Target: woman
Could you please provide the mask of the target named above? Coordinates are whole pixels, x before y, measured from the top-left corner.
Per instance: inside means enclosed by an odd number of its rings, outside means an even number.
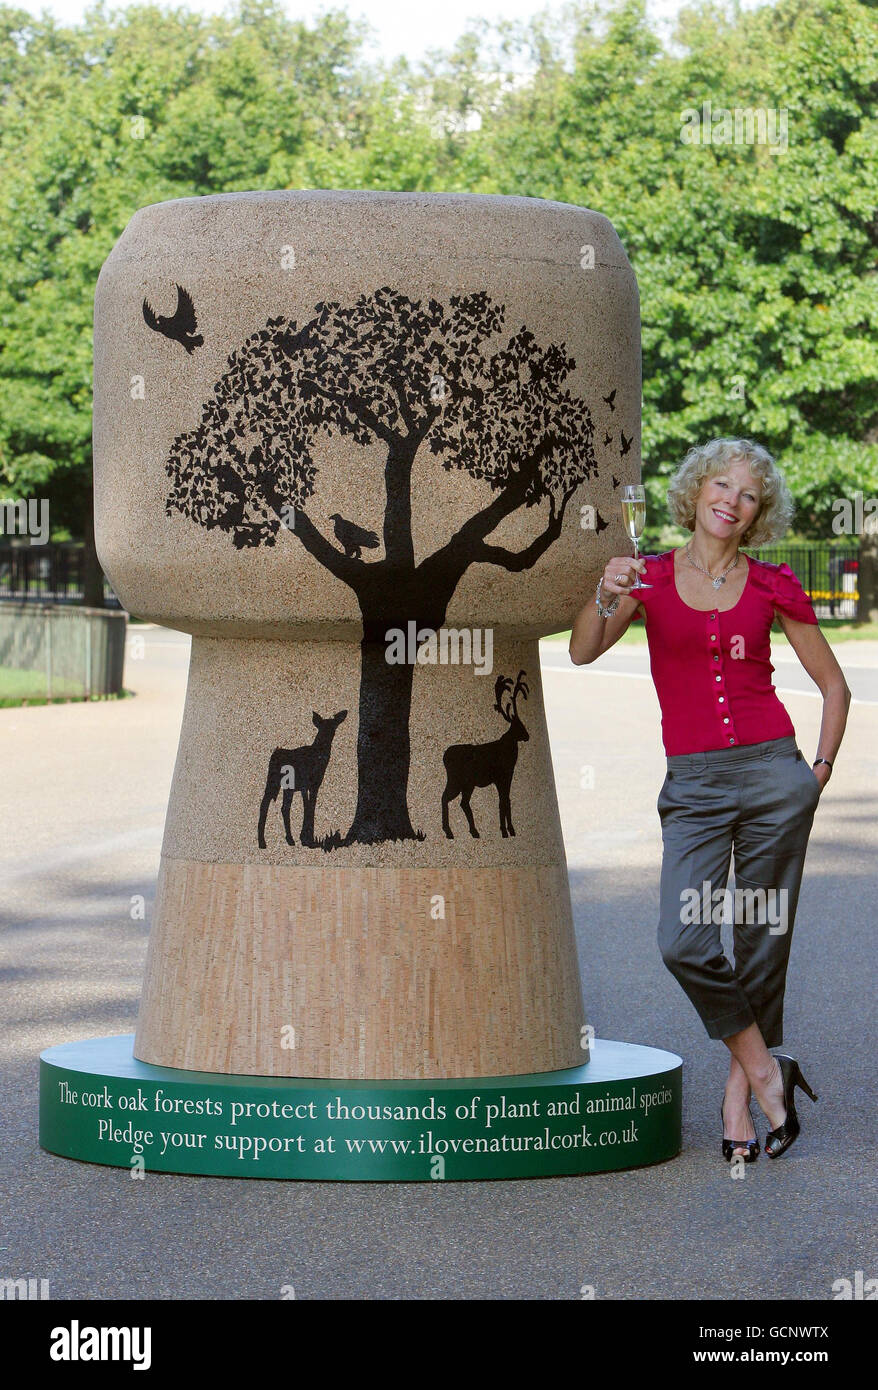
[[[781,1044],[784,987],[797,898],[813,816],[843,736],[851,694],[835,656],[819,628],[811,603],[790,567],[747,558],[738,547],[757,547],[785,534],[794,511],[790,493],[769,452],[750,440],[717,439],[689,451],[670,483],[668,496],[671,518],[693,533],[686,546],[645,558],[613,557],[604,569],[595,597],[578,612],[571,633],[570,654],[574,664],[588,664],[610,649],[636,615],[645,619],[652,674],[661,707],[667,773],[657,803],[664,842],[658,941],[664,961],[694,1004],[711,1038],[723,1040],[732,1056],[721,1110],[724,1158],[754,1162],[760,1149],[750,1109],[751,1091],[769,1122],[764,1151],[773,1159],[786,1151],[800,1132],[793,1094],[797,1084],[816,1101],[794,1058],[768,1051]],[[770,627],[775,614],[803,666],[823,693],[823,712],[817,751],[810,771],[797,746],[793,725],[771,682]],[[732,848],[735,855],[734,969],[722,951],[720,934]],[[637,572],[650,587],[631,591]]]

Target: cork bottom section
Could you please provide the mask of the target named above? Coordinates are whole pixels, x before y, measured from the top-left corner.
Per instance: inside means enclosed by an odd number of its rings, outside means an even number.
[[[464,869],[328,868],[212,863],[162,857],[134,1055],[144,1062],[187,1070],[268,1076],[405,1079],[511,1075],[569,1068],[588,1060],[579,1043],[584,1018],[566,868],[558,865]]]

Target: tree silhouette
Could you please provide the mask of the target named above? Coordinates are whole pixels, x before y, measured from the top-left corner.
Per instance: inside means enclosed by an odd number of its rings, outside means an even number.
[[[449,309],[436,300],[414,301],[386,286],[360,296],[352,307],[322,301],[304,327],[282,317],[272,318],[232,354],[196,429],[175,439],[166,467],[173,484],[166,504],[206,527],[229,531],[237,548],[275,544],[280,532],[290,530],[316,561],[355,592],[362,618],[357,807],[346,843],[415,838],[407,806],[413,666],[388,664],[385,658],[387,627],[441,627],[457,584],[470,565],[484,563],[519,572],[532,567],[559,535],[568,501],[582,481],[597,473],[590,410],[563,386],[575,363],[559,343],[541,348],[524,325],[497,352],[483,351],[483,343],[501,331],[506,313],[485,291],[451,297]],[[383,555],[366,559],[346,553],[327,538],[306,512],[318,472],[311,449],[319,431],[337,432],[364,446],[380,441],[385,449]],[[436,456],[445,470],[461,469],[486,483],[486,504],[416,565],[412,532],[412,470],[422,446]],[[489,543],[490,534],[513,511],[548,504],[543,528],[522,551]]]

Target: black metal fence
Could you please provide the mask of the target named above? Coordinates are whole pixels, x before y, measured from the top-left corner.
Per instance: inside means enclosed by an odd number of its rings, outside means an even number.
[[[857,619],[859,593],[857,583],[859,564],[859,541],[832,544],[818,542],[808,545],[793,545],[780,542],[754,550],[744,547],[745,553],[773,563],[787,563],[794,572],[811,599],[818,618]]]
[[[59,542],[35,546],[25,543],[7,543],[0,543],[0,600],[22,602],[44,602],[81,604],[83,600],[84,547],[81,542]],[[117,609],[121,606],[108,581],[104,578],[104,606]]]
[[[83,569],[84,547],[78,542],[51,543],[42,546],[0,542],[0,600],[48,602],[77,604],[83,602]],[[782,542],[753,551],[745,548],[747,553],[774,563],[787,562],[811,598],[818,617],[856,619],[858,596],[857,585],[859,542],[853,541],[837,544],[818,542],[807,545],[790,545]],[[104,594],[106,607],[121,608],[119,601],[105,577]]]

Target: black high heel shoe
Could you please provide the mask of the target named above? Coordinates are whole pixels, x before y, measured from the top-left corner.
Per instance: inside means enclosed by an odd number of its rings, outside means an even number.
[[[729,1162],[734,1158],[742,1159],[746,1163],[755,1162],[760,1151],[760,1146],[757,1138],[752,1141],[736,1140],[722,1138],[722,1155]],[[734,1154],[736,1148],[746,1148],[748,1152],[744,1154]],[[724,1104],[723,1100],[720,1111],[722,1124],[724,1129],[724,1119],[723,1114]],[[752,1121],[752,1113],[748,1104],[748,1112]],[[754,1123],[754,1133],[756,1128]]]
[[[815,1103],[818,1099],[802,1075],[798,1062],[793,1058],[783,1054],[775,1054],[782,1075],[784,1100],[786,1109],[785,1120],[781,1125],[767,1133],[764,1148],[769,1158],[777,1158],[786,1151],[799,1135],[800,1127],[794,1099],[795,1087],[799,1086]]]

